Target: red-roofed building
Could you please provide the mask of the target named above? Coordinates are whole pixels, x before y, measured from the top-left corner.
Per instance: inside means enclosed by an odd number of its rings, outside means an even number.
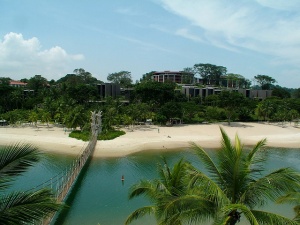
[[[10,81],[9,85],[15,87],[26,87],[27,83],[26,83],[19,81],[10,80]]]

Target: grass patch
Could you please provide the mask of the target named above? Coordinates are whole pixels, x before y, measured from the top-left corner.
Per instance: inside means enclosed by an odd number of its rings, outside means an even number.
[[[111,140],[116,138],[125,134],[125,132],[120,130],[112,130],[104,132],[103,132],[99,135],[98,136],[98,140]]]
[[[76,131],[72,131],[69,135],[69,137],[75,138],[76,139],[85,141],[89,141],[90,137],[90,132],[86,131],[82,131],[74,130]]]
[[[100,135],[99,134],[97,139],[100,140],[111,140],[116,138],[120,136],[125,134],[125,132],[124,131],[116,130],[109,130],[111,131],[102,132]],[[74,138],[79,140],[88,141],[89,141],[91,133],[87,131],[82,131],[74,130],[76,131],[72,131],[69,135],[69,137]]]

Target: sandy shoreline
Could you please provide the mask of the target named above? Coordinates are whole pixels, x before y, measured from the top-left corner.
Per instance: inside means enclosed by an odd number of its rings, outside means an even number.
[[[223,122],[217,124],[181,125],[171,127],[145,126],[136,126],[134,130],[125,129],[126,134],[113,140],[105,141],[98,141],[94,155],[96,157],[118,157],[127,155],[135,152],[147,150],[159,150],[161,149],[170,150],[189,147],[189,142],[194,142],[205,148],[220,148],[221,135],[219,127],[222,127],[233,140],[236,134],[238,134],[244,145],[253,145],[263,138],[267,138],[267,146],[272,147],[295,148],[300,148],[300,129],[287,124],[283,127],[277,124],[251,123],[232,123],[232,127]],[[88,143],[68,137],[68,133],[63,128],[55,127],[40,126],[40,128],[30,127],[20,127],[16,128],[8,127],[0,127],[0,145],[5,145],[20,142],[31,143],[46,151],[58,153],[78,155]]]

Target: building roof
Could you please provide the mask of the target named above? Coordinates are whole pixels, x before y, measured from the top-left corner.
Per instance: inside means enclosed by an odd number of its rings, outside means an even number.
[[[28,84],[20,81],[18,81],[10,80],[10,85],[21,85],[25,86]]]

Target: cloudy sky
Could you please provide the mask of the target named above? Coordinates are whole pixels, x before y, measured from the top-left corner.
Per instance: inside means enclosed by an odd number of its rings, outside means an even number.
[[[300,0],[138,0],[88,0],[84,1],[76,0],[0,0],[0,77],[9,77],[13,79],[29,78],[39,73],[49,80],[56,80],[78,68],[83,68],[99,80],[106,81],[108,74],[124,70],[132,73],[133,80],[139,80],[143,74],[151,71],[180,70],[198,63],[208,63],[227,67],[228,73],[238,73],[251,80],[258,74],[268,75],[276,79],[281,86],[295,88],[300,88]]]

